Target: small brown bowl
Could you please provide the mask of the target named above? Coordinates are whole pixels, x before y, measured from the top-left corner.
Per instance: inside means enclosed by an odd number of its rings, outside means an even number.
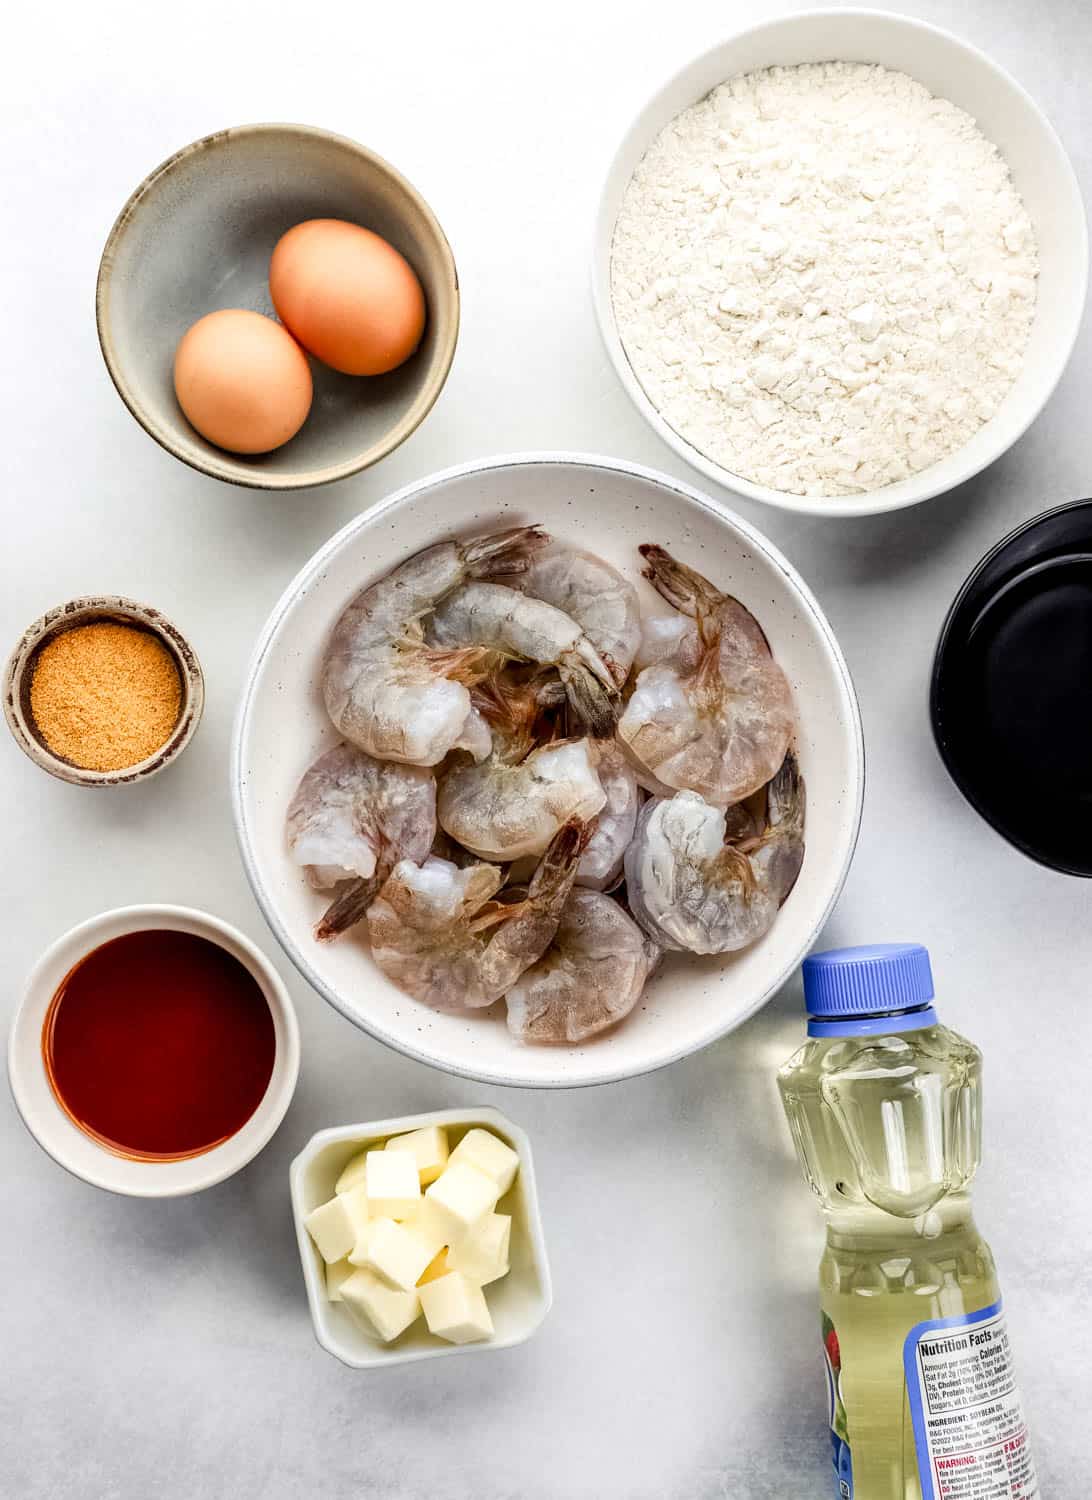
[[[119,596],[91,596],[75,599],[46,613],[26,630],[9,659],[4,679],[4,709],[7,723],[17,743],[32,761],[55,777],[75,785],[93,787],[127,784],[155,775],[178,756],[191,739],[200,720],[204,702],[203,676],[197,656],[176,627],[157,610]],[[157,637],[170,653],[178,669],[182,692],[178,719],[169,738],[148,758],[131,766],[112,771],[97,771],[80,768],[49,750],[35,723],[30,708],[31,683],[38,654],[49,641],[71,628],[104,620],[135,626]]]

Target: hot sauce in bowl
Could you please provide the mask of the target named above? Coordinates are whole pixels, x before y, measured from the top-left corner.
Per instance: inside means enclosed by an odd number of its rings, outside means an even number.
[[[42,1026],[42,1056],[49,1084],[60,1108],[79,1129],[108,1151],[136,1161],[177,1161],[207,1153],[234,1136],[258,1109],[272,1078],[276,1051],[275,1023],[262,988],[247,967],[224,947],[192,932],[150,928],[122,934],[92,950],[69,970],[54,993]]]

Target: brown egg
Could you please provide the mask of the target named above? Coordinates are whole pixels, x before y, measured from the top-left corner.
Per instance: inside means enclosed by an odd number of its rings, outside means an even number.
[[[291,440],[306,420],[312,403],[312,379],[306,356],[290,333],[272,319],[252,311],[233,309],[210,313],[191,326],[178,345],[174,363],[174,384],[178,401],[188,420],[208,441],[233,453],[254,454],[268,452]]]
[[[423,333],[426,309],[423,291],[415,272],[401,254],[377,234],[351,223],[330,219],[316,219],[300,223],[281,237],[273,252],[269,279],[273,302],[279,317],[305,348],[332,368],[351,375],[378,375],[398,367],[415,351]]]

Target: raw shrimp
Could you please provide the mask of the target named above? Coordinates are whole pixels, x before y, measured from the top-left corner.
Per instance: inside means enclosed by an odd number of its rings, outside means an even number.
[[[562,610],[578,624],[609,668],[619,690],[625,685],[641,636],[640,606],[636,588],[625,576],[600,557],[577,548],[555,543],[550,548],[536,555],[516,586],[521,590]]]
[[[794,756],[790,751],[768,789],[767,827],[761,837],[733,845],[725,842],[725,810],[710,805],[694,792],[680,791],[673,798],[652,800],[642,809],[635,836],[625,856],[627,894],[632,912],[648,933],[664,947],[704,954],[736,951],[753,942],[768,930],[795,882],[804,857],[805,788]]]
[[[420,765],[436,765],[452,748],[464,748],[480,758],[489,752],[488,728],[472,708],[467,684],[486,674],[489,653],[471,644],[468,650],[438,651],[426,645],[422,620],[448,594],[467,580],[522,572],[535,550],[548,544],[550,538],[535,525],[492,533],[466,542],[446,541],[415,555],[352,599],[336,624],[323,662],[323,694],[330,717],[346,739],[381,759]]]
[[[571,888],[587,830],[574,820],[559,830],[535,872],[524,899],[508,906],[492,900],[501,886],[502,872],[491,864],[476,864],[463,869],[430,855],[420,867],[408,860],[398,864],[366,914],[374,962],[393,982],[415,998],[447,1012],[486,1007],[501,998],[527,967],[536,961],[549,945]]]
[[[578,867],[576,884],[601,891],[613,888],[620,878],[625,850],[633,836],[641,796],[634,771],[616,741],[599,741],[597,773],[606,801],[598,815],[592,835]]]
[[[486,859],[508,862],[542,852],[559,828],[572,817],[585,822],[601,811],[607,799],[596,770],[598,751],[595,742],[587,739],[569,739],[550,742],[527,753],[524,737],[493,727],[494,750],[482,764],[459,764],[445,774],[439,785],[437,810],[440,827],[460,844]]]
[[[342,743],[319,758],[304,775],[287,811],[287,836],[294,862],[304,867],[309,881],[316,890],[327,890],[349,880],[318,928],[319,937],[331,937],[359,919],[393,867],[402,859],[421,860],[428,854],[436,834],[436,790],[433,775],[423,768],[378,761],[356,747]]]
[[[641,670],[617,730],[646,788],[666,797],[679,788],[696,792],[709,803],[722,807],[744,800],[773,777],[786,754],[795,723],[791,691],[756,620],[744,606],[671,557],[663,548],[646,544],[639,549],[648,562],[645,575],[668,601],[690,620],[684,628],[673,631],[661,624],[645,632],[640,652],[650,663]]]
[[[577,1043],[619,1022],[633,1009],[660,955],[659,947],[648,939],[619,903],[599,891],[576,887],[564,906],[554,939],[539,962],[528,968],[507,993],[508,1028],[514,1037],[527,1043]]]
[[[579,624],[561,609],[503,584],[471,581],[451,592],[436,608],[429,626],[429,642],[454,653],[475,647],[543,665],[557,666],[572,710],[581,727],[601,737],[613,733],[619,710],[618,692],[612,672]]]

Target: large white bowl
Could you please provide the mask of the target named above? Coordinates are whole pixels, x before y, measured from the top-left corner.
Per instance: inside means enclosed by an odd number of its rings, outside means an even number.
[[[350,523],[308,562],[284,594],[262,632],[249,671],[233,739],[232,770],[235,820],[246,871],[271,928],[303,975],[347,1018],[403,1053],[443,1069],[487,1082],[527,1086],[566,1086],[604,1082],[646,1072],[693,1052],[741,1023],[776,991],[810,948],[840,892],[855,845],[863,791],[863,745],[857,702],[845,662],[824,614],[795,570],[758,532],[720,505],[686,485],[637,466],[594,457],[543,454],[498,458],[451,469],[409,486]],[[515,1043],[497,1015],[444,1016],[405,996],[374,967],[359,932],[320,946],[311,931],[324,905],[287,857],[284,816],[300,774],[335,739],[320,694],[320,662],[327,637],[341,610],[358,589],[433,541],[531,521],[588,547],[639,579],[638,543],[662,542],[754,610],[794,688],[801,726],[798,751],[808,790],[807,851],[800,879],[768,936],[741,955],[716,959],[669,956],[634,1012],[619,1028],[590,1043],[565,1049]],[[663,610],[663,601],[642,581],[645,605]]]
[[[593,297],[607,351],[627,393],[658,435],[699,472],[740,495],[788,510],[828,516],[859,516],[904,508],[947,491],[978,473],[1017,441],[1048,401],[1070,356],[1080,326],[1088,281],[1088,246],[1085,213],[1078,184],[1061,142],[1043,113],[1020,85],[978,49],[938,28],[907,17],[873,10],[837,9],[793,14],[752,28],[711,49],[679,72],[646,104],[626,134],[609,168],[599,207],[593,250]],[[647,396],[628,362],[617,330],[610,293],[611,242],[624,192],[639,161],[667,123],[730,77],[762,68],[832,60],[875,63],[910,74],[933,92],[967,111],[1004,156],[1037,232],[1041,270],[1036,314],[1022,372],[992,419],[963,448],[906,480],[861,495],[837,497],[797,496],[751,482],[706,457],[670,427]]]

